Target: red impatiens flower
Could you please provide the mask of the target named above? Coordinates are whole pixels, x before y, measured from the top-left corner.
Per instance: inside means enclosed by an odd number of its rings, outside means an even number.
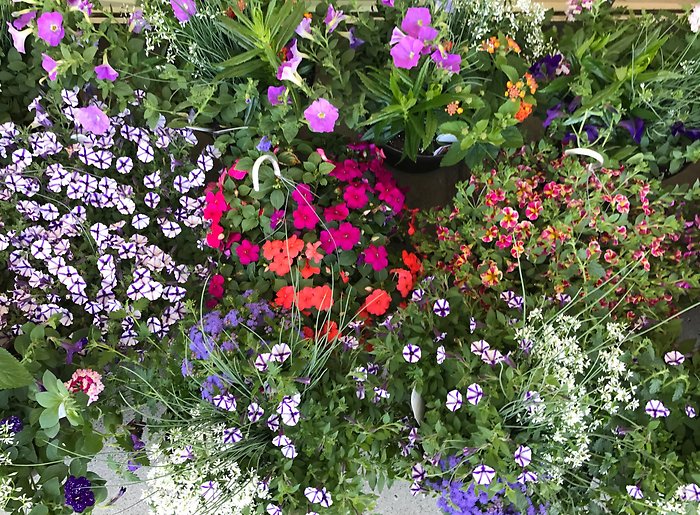
[[[391,272],[397,274],[397,289],[403,297],[407,297],[409,293],[413,290],[414,282],[413,276],[410,271],[403,269],[392,269]]]
[[[213,223],[206,237],[207,244],[213,248],[220,248],[222,242],[224,238],[223,232],[223,228],[217,223]]]
[[[368,199],[365,186],[360,184],[361,185],[348,185],[345,190],[343,197],[347,204],[347,207],[351,209],[362,209],[368,204]]]
[[[362,252],[366,263],[372,266],[375,271],[384,270],[388,265],[387,252],[384,246],[367,245],[369,246]]]
[[[320,268],[311,266],[310,261],[308,260],[304,260],[305,265],[300,271],[301,276],[305,279],[308,279],[314,275],[320,272]]]
[[[423,266],[420,260],[414,253],[410,253],[403,249],[402,254],[402,259],[405,265],[408,267],[412,274],[421,274],[423,271]]]
[[[241,263],[241,264],[245,265],[256,262],[259,258],[260,246],[253,244],[250,240],[244,239],[241,243],[236,249],[237,254]]]
[[[293,286],[284,286],[278,290],[275,300],[275,304],[286,309],[290,309],[292,307],[294,300],[294,290]]]
[[[339,333],[337,323],[334,321],[326,321],[323,325],[319,331],[317,335],[317,340],[325,336],[327,342],[330,342],[336,339]]]
[[[389,308],[391,301],[390,295],[385,291],[381,289],[374,289],[367,297],[360,311],[366,311],[371,314],[379,316],[384,314]]]

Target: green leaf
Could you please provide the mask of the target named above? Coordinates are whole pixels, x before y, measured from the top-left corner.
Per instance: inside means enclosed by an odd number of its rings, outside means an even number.
[[[21,363],[5,349],[0,348],[0,390],[19,388],[27,386],[33,383],[34,379]]]
[[[280,190],[273,190],[270,195],[270,202],[272,206],[276,209],[280,209],[284,206],[285,202],[285,197],[284,193]]]
[[[42,429],[48,429],[53,427],[58,424],[59,420],[58,407],[53,407],[44,410],[41,414],[39,420],[40,425]]]
[[[55,392],[40,392],[36,394],[36,400],[41,407],[48,408],[56,407],[61,404],[62,399]]]

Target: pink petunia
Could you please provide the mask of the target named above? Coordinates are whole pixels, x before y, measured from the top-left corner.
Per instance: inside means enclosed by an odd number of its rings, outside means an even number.
[[[113,69],[111,65],[107,61],[102,64],[95,67],[94,70],[98,79],[113,82],[117,79],[119,75],[117,71]]]
[[[411,69],[417,65],[424,46],[423,42],[415,38],[408,36],[406,36],[391,49],[391,53],[393,60],[394,66],[398,68]]]
[[[45,41],[48,45],[53,47],[59,45],[64,36],[63,21],[63,15],[59,12],[48,12],[42,14],[37,20],[37,31],[38,37]]]
[[[279,105],[283,103],[283,100],[287,90],[286,86],[269,86],[267,92],[268,101],[269,101],[271,105]]]
[[[257,262],[259,258],[260,246],[253,244],[250,240],[244,239],[241,243],[236,249],[236,252],[242,265],[247,265],[251,263]]]
[[[311,131],[319,133],[326,133],[333,132],[339,115],[338,109],[325,99],[321,98],[313,102],[304,112],[305,118],[309,124]]]
[[[374,270],[377,271],[385,269],[388,265],[387,252],[384,246],[367,245],[369,246],[363,251],[363,255],[366,263],[371,265]]]
[[[100,109],[94,105],[87,106],[89,107],[75,109],[74,112],[75,120],[77,124],[87,131],[97,135],[101,135],[107,132],[110,126],[110,121],[108,116]]]
[[[345,190],[343,197],[347,204],[347,207],[351,209],[362,209],[368,204],[368,198],[366,193],[366,189],[364,185],[348,185]]]
[[[32,34],[33,30],[30,28],[23,30],[18,30],[9,22],[7,22],[8,31],[13,41],[13,45],[18,52],[22,54],[26,53],[25,45],[27,37]]]

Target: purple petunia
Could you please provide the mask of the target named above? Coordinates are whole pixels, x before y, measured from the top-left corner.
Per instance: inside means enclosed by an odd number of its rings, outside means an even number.
[[[192,16],[196,14],[197,10],[195,0],[170,0],[170,4],[173,10],[175,16],[181,23],[185,23],[189,21]]]
[[[430,27],[431,21],[431,17],[429,9],[424,7],[412,7],[407,10],[406,15],[401,25],[401,28],[408,36],[425,41],[434,39],[437,34],[433,35]]]
[[[21,31],[16,29],[10,22],[7,22],[7,26],[9,34],[12,38],[14,47],[18,52],[22,54],[26,53],[25,45],[27,37],[33,32],[31,28],[26,29]]]
[[[105,62],[104,63],[95,67],[94,70],[98,79],[103,80],[114,82],[118,78],[119,74],[112,67],[109,63]]]
[[[662,402],[658,400],[651,400],[647,402],[645,408],[645,412],[653,418],[661,418],[669,416],[670,410],[664,406]]]
[[[283,103],[283,99],[287,89],[285,86],[269,86],[267,92],[267,98],[271,105],[279,105]]]
[[[336,11],[333,5],[329,5],[327,9],[327,13],[324,22],[326,25],[328,33],[332,33],[345,18],[346,20],[346,15],[344,15],[343,11]]]
[[[109,118],[101,109],[94,105],[87,106],[89,107],[75,109],[74,112],[75,120],[77,124],[87,131],[97,135],[105,134],[108,130],[110,126],[110,122]]]
[[[313,132],[322,133],[329,133],[334,131],[335,125],[339,115],[338,109],[325,99],[321,98],[313,102],[304,112],[304,116]]]
[[[58,63],[52,58],[48,55],[42,52],[42,67],[47,73],[50,81],[56,80],[58,68]]]
[[[398,68],[411,69],[417,65],[424,46],[423,42],[418,39],[408,36],[406,36],[399,41],[391,50],[394,66]]]
[[[81,513],[95,504],[95,496],[91,488],[92,485],[89,479],[83,476],[77,477],[70,475],[64,486],[65,504],[73,509],[77,513]]]
[[[623,120],[619,122],[619,126],[627,129],[635,143],[640,144],[644,132],[645,122],[640,118],[635,118],[627,120]]]
[[[59,45],[64,36],[63,21],[63,15],[59,12],[48,12],[42,14],[37,20],[37,33],[38,37],[45,41],[48,45],[54,47]]]

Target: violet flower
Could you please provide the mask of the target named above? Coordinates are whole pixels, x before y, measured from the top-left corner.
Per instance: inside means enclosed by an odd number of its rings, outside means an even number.
[[[429,9],[424,7],[413,7],[408,9],[405,17],[401,25],[401,29],[410,36],[425,41],[433,39],[437,36],[437,30],[433,36],[431,30],[435,30],[430,27],[431,17]]]
[[[269,101],[271,105],[278,105],[282,104],[284,95],[288,89],[284,86],[269,86],[267,92],[268,101]]]
[[[296,34],[303,38],[312,40],[313,38],[311,31],[311,18],[303,17],[301,21],[296,28],[295,31]]]
[[[38,37],[45,41],[48,45],[53,47],[59,45],[65,34],[62,23],[64,18],[60,12],[48,12],[42,14],[37,20],[37,33]]]
[[[640,118],[635,118],[627,120],[623,120],[619,122],[619,126],[624,128],[628,130],[631,136],[636,143],[640,145],[644,130],[644,121]]]
[[[151,28],[147,20],[144,18],[142,9],[137,9],[129,16],[129,31],[133,33],[138,34],[142,32],[143,30],[147,30]]]
[[[431,55],[432,60],[436,63],[438,67],[446,69],[448,71],[455,73],[460,71],[461,61],[461,56],[458,54],[451,54],[444,52],[441,48],[437,48]]]
[[[410,69],[414,68],[418,63],[422,51],[424,47],[423,41],[410,36],[406,36],[391,49],[391,53],[394,64],[397,68]]]
[[[170,0],[170,4],[173,10],[175,17],[183,24],[189,21],[190,19],[197,11],[195,0]]]
[[[97,135],[101,135],[107,132],[110,126],[110,121],[107,115],[100,109],[97,106],[91,105],[89,107],[74,109],[74,114],[77,125],[81,126],[85,130]]]
[[[327,11],[324,21],[327,27],[327,32],[330,34],[338,27],[339,23],[348,17],[341,11],[336,11],[333,6],[334,5],[329,5]]]
[[[277,76],[277,80],[288,80],[300,86],[302,82],[302,80],[297,70],[302,60],[302,54],[298,51],[296,38],[294,39],[289,49],[289,59],[282,63],[278,69]]]
[[[119,75],[117,71],[113,69],[109,63],[105,61],[102,65],[97,65],[94,69],[98,79],[105,80],[113,82],[117,79]]]
[[[355,49],[359,47],[365,43],[365,41],[355,36],[355,32],[356,28],[352,26],[349,30],[348,35],[349,41],[349,45],[351,49]]]
[[[31,21],[36,18],[37,12],[38,11],[32,10],[24,13],[17,17],[12,23],[15,29],[21,30],[28,26]]]
[[[52,58],[48,55],[42,52],[43,59],[42,60],[42,68],[47,72],[49,80],[56,80],[58,68],[58,63]]]
[[[304,116],[313,132],[324,133],[333,132],[337,120],[339,115],[338,109],[325,99],[321,98],[313,102],[304,112]]]
[[[25,46],[26,40],[29,35],[33,32],[32,28],[28,28],[21,31],[16,29],[10,22],[7,22],[8,31],[13,41],[13,46],[19,53],[24,54],[26,53]]]

